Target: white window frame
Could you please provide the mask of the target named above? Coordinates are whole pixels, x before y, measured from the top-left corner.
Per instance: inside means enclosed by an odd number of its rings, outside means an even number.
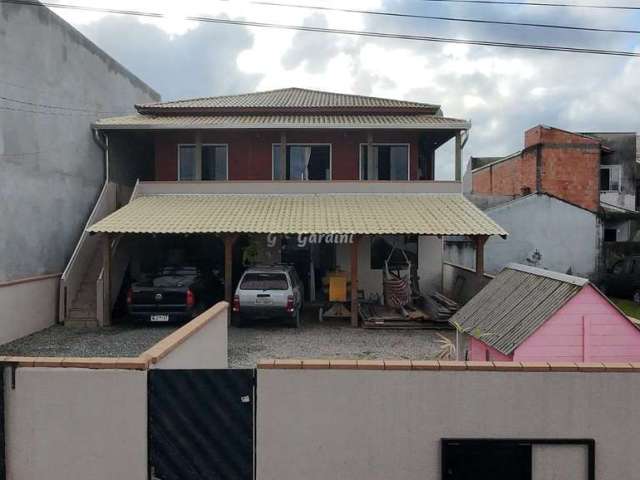
[[[329,178],[326,180],[297,180],[275,179],[275,168],[274,147],[276,146],[280,147],[282,143],[276,142],[272,144],[271,152],[272,156],[272,181],[331,181],[333,177],[332,176],[332,165],[333,161],[332,156],[333,155],[332,148],[332,143],[318,143],[306,142],[286,143],[285,145],[286,147],[293,146],[329,146]]]
[[[603,189],[601,184],[600,187],[600,192],[620,192],[622,187],[622,165],[600,165],[600,170],[606,169],[609,170],[609,174],[610,182],[611,184],[612,173],[616,168],[618,171],[618,189],[614,190],[608,189]]]
[[[219,180],[204,180],[207,181],[229,181],[229,144],[225,143],[202,143],[201,146],[225,147],[225,151],[226,153],[225,157],[226,167],[226,178]],[[194,148],[198,145],[194,143],[179,143],[177,146],[177,175],[176,177],[178,181],[183,181],[180,177],[180,165],[181,161],[180,154],[180,148],[184,146],[185,147],[194,147]],[[203,181],[202,178],[193,180],[194,181]],[[199,170],[202,171],[202,165]],[[190,181],[192,180],[183,180],[186,181]]]
[[[364,180],[362,177],[362,160],[363,162],[362,147],[364,146],[368,146],[368,143],[360,143],[358,149],[359,160],[358,165],[358,177],[359,181],[384,181],[382,182],[391,181],[410,181],[411,163],[411,143],[388,143],[382,142],[380,143],[372,143],[373,146],[407,146],[407,176],[406,180]]]

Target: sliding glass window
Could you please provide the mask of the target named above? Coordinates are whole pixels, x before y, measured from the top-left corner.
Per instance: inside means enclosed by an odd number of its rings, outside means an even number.
[[[280,152],[282,147],[278,144],[274,144],[272,151],[273,180],[331,180],[331,149],[330,145],[326,145],[290,144],[286,146],[286,157],[283,165]]]
[[[409,146],[405,144],[393,145],[373,144],[373,157],[371,161],[369,158],[368,144],[361,144],[360,151],[360,180],[409,180]]]
[[[182,181],[196,180],[215,181],[228,179],[228,150],[226,145],[222,145],[202,144],[201,162],[198,166],[196,151],[196,145],[190,144],[179,145],[178,152],[178,179]]]

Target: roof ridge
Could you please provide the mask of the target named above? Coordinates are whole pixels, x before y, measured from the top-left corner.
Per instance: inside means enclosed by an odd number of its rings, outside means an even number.
[[[512,262],[506,265],[504,269],[514,270],[559,281],[565,283],[572,284],[578,286],[583,286],[589,283],[589,280],[585,278],[544,269]]]
[[[205,96],[173,100],[164,102],[156,102],[136,104],[136,108],[140,108],[144,109],[151,108],[159,108],[173,106],[185,103],[209,100],[215,100],[245,97],[252,97],[277,93],[282,92],[304,92],[323,95],[332,95],[344,98],[362,99],[402,103],[409,106],[436,109],[440,109],[441,106],[437,104],[395,98],[391,98],[376,96],[370,96],[357,94],[305,88],[292,86],[291,87],[234,94]]]

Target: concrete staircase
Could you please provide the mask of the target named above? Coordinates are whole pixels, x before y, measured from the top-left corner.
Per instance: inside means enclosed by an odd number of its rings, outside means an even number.
[[[102,266],[102,260],[100,255],[96,255],[92,261],[84,276],[76,297],[72,301],[67,318],[65,322],[65,326],[80,327],[98,327],[97,314],[97,299],[96,282]]]

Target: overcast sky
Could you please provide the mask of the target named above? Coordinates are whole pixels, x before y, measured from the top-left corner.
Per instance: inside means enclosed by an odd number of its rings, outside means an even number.
[[[582,32],[411,19],[255,5],[243,0],[187,0],[158,2],[151,0],[72,0],[77,4],[168,13],[172,17],[163,20],[54,9],[110,54],[161,93],[164,100],[247,92],[292,86],[420,101],[441,104],[445,115],[469,119],[474,123],[465,156],[496,156],[510,153],[522,147],[523,130],[541,123],[575,131],[640,131],[640,58],[631,58],[533,51],[380,39],[189,22],[180,19],[186,15],[202,15],[277,23],[473,39],[640,51],[640,35]],[[284,3],[430,15],[640,30],[640,12],[524,6],[480,5],[412,0],[280,0]],[[572,0],[577,3],[611,5],[638,4],[629,0]],[[446,177],[452,173],[446,167],[439,175]]]

